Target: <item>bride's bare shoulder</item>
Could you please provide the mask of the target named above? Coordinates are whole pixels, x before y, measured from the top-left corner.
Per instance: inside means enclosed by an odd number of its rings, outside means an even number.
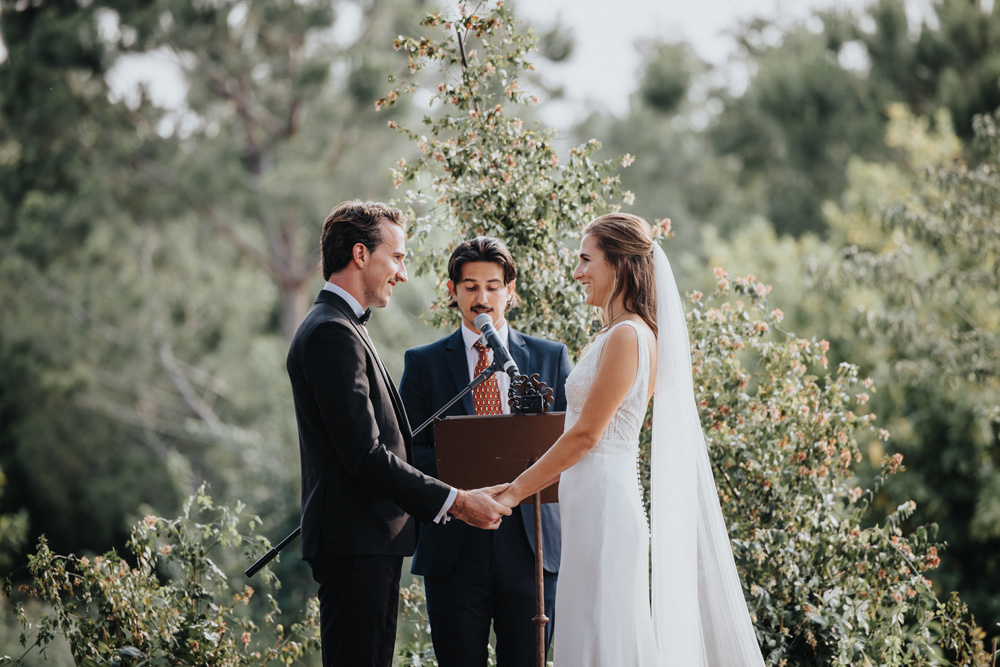
[[[638,342],[640,338],[650,351],[651,359],[655,365],[656,351],[656,336],[645,321],[639,315],[634,315],[625,319],[635,324],[635,328],[631,327],[619,327],[617,329],[626,330],[625,336],[627,336],[629,350],[636,351]]]
[[[626,320],[636,325],[636,332],[649,344],[655,346],[656,336],[645,321],[638,315],[630,315]],[[628,336],[634,341],[636,338],[635,334],[631,333],[633,327],[618,327],[618,329],[629,330]]]
[[[625,318],[623,322],[631,322],[636,326],[615,326],[608,332],[605,347],[618,352],[636,351],[639,340],[643,340],[645,344],[655,347],[655,336],[643,320],[637,316]]]

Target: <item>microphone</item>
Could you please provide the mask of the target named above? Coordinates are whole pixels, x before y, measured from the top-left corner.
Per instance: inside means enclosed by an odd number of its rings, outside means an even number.
[[[494,353],[494,359],[512,379],[516,379],[520,374],[516,364],[505,347],[503,345],[493,325],[492,319],[488,313],[482,313],[475,318],[474,324],[484,335],[488,344],[492,349]]]

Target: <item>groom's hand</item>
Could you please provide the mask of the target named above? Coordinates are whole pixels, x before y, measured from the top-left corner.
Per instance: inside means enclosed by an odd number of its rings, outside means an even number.
[[[503,484],[496,486],[473,490],[459,490],[450,511],[453,516],[473,526],[486,529],[497,529],[503,517],[511,514],[511,508],[497,502],[493,496],[502,492],[509,485]]]

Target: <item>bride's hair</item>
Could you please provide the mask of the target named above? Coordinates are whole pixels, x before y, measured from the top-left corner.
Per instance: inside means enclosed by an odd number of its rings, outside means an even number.
[[[653,250],[654,241],[649,224],[642,218],[631,214],[618,212],[604,215],[590,222],[583,230],[583,235],[592,235],[605,257],[606,261],[614,268],[617,281],[609,301],[614,301],[620,294],[626,310],[638,314],[654,334],[658,333],[656,322],[656,297]]]

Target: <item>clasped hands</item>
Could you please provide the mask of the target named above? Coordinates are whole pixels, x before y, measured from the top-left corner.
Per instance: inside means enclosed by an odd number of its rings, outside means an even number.
[[[512,508],[519,503],[509,491],[510,483],[504,483],[499,485],[472,490],[458,490],[456,497],[449,513],[468,524],[479,528],[495,530],[499,527],[503,517],[512,514]]]

